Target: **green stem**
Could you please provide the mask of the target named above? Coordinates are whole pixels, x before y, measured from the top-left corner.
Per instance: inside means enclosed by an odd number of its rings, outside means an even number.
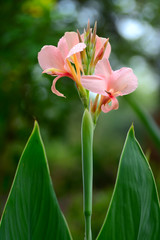
[[[93,168],[93,151],[92,147],[93,143],[93,136],[94,128],[92,119],[91,115],[87,109],[86,109],[83,116],[82,123],[81,133],[82,151],[82,167],[83,187],[83,208],[85,220],[85,240],[92,240],[91,225],[92,205],[92,196]]]
[[[78,93],[81,100],[84,106],[84,108],[87,108],[88,110],[89,106],[89,91],[82,87],[84,86],[80,85],[77,85]]]

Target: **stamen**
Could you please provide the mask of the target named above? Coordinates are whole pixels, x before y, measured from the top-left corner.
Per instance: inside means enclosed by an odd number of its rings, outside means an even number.
[[[106,90],[105,91],[111,98],[112,94],[112,93]]]
[[[77,71],[78,80],[80,83],[80,79],[81,75],[80,72],[80,68],[78,60],[76,54],[73,55],[76,71]]]
[[[78,82],[77,76],[75,71],[74,66],[73,68],[69,60],[67,58],[66,60],[72,74],[73,78],[75,81],[76,82]]]

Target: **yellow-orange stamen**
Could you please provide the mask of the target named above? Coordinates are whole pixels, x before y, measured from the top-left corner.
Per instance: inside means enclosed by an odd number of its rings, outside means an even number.
[[[75,80],[76,83],[78,83],[78,81],[76,73],[74,67],[73,67],[68,59],[66,59],[68,65],[74,80]]]
[[[80,68],[78,60],[76,54],[74,54],[73,57],[74,57],[74,61],[77,73],[78,80],[80,83],[80,76],[81,76],[80,72]]]

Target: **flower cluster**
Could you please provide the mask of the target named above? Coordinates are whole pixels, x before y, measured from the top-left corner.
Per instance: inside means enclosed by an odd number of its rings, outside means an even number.
[[[79,31],[75,32],[66,32],[63,37],[59,41],[57,47],[50,45],[44,46],[38,54],[38,60],[43,72],[49,74],[53,76],[58,76],[53,80],[52,89],[51,87],[53,93],[59,96],[64,97],[64,95],[57,90],[55,86],[58,79],[64,76],[66,76],[75,81],[77,88],[83,103],[85,107],[90,108],[91,112],[94,113],[99,114],[101,110],[106,113],[113,109],[118,109],[119,104],[118,103],[117,97],[128,94],[134,91],[137,87],[138,81],[131,68],[124,67],[118,70],[114,71],[112,70],[108,59],[111,51],[111,47],[108,39],[99,37],[96,34],[96,22],[93,31],[88,23],[87,29],[80,35]],[[98,94],[93,104],[91,100],[89,103],[89,91],[96,93]]]

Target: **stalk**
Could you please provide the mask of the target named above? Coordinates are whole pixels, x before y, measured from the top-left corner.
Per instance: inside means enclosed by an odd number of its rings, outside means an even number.
[[[93,137],[94,127],[93,123],[92,118],[88,110],[86,109],[83,116],[81,130],[81,134],[82,154],[82,167],[83,187],[83,208],[85,220],[85,240],[92,240],[91,223],[92,207],[92,203],[93,175],[93,148],[92,150],[93,142]]]

